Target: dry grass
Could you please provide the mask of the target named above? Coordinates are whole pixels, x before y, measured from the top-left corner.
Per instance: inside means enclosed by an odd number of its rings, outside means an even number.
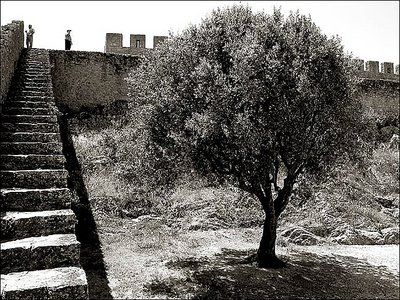
[[[154,188],[145,181],[136,181],[135,176],[126,179],[127,168],[123,163],[129,164],[133,154],[124,156],[135,143],[131,140],[121,151],[115,143],[131,136],[127,128],[113,127],[95,130],[77,131],[73,138],[98,228],[113,297],[120,299],[143,298],[193,298],[197,299],[268,298],[387,298],[398,297],[398,284],[393,276],[385,271],[353,258],[329,257],[325,253],[317,255],[308,253],[306,249],[299,249],[290,244],[286,247],[278,247],[279,254],[289,261],[289,268],[281,271],[265,271],[243,262],[245,257],[254,252],[260,239],[263,214],[257,200],[231,186],[217,186],[196,175],[182,176],[180,182],[174,188],[166,187]],[[311,185],[309,193],[302,193],[300,199],[309,198],[300,208],[296,200],[288,208],[281,221],[281,229],[296,224],[327,240],[343,233],[341,229],[361,229],[378,231],[391,226],[398,226],[398,207],[391,212],[382,208],[375,198],[398,199],[399,151],[383,146],[374,150],[368,169],[363,170],[350,166],[339,171],[338,179],[322,186]],[[288,244],[279,236],[278,246]],[[133,171],[143,163],[139,161],[134,164]]]

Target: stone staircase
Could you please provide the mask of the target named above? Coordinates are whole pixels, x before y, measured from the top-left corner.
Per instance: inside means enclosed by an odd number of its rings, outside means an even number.
[[[47,51],[43,49],[29,49],[22,53],[16,76],[7,100],[3,105],[0,133],[0,164],[1,248],[1,299],[88,299],[88,292],[86,275],[80,264],[80,244],[76,238],[75,231],[76,217],[70,208],[72,196],[67,186],[68,173],[65,168],[65,159],[63,155],[51,80],[49,59]]]

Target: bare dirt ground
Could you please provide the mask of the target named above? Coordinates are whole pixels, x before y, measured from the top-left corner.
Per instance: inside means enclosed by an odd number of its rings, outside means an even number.
[[[286,268],[274,270],[259,269],[247,261],[247,257],[256,251],[262,229],[226,229],[203,231],[178,231],[166,224],[164,219],[143,217],[136,219],[111,218],[97,215],[98,230],[106,267],[107,276],[112,296],[117,299],[141,298],[146,299],[174,298],[209,299],[271,299],[292,298],[379,299],[399,299],[399,245],[373,246],[351,246],[335,245],[278,247],[277,251],[280,257],[289,264]]]

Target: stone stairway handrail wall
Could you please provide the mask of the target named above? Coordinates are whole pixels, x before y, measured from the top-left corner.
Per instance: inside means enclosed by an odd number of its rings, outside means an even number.
[[[21,51],[24,47],[24,21],[12,21],[12,23],[5,25],[1,26],[0,44],[1,60],[1,88],[0,111],[1,114],[1,104],[3,104],[7,96],[8,91],[10,87],[11,81],[15,71],[17,63],[19,59]]]

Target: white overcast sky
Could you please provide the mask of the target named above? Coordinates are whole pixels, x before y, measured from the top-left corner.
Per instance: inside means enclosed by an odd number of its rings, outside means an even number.
[[[64,36],[67,29],[72,29],[71,33],[73,40],[72,50],[95,51],[104,52],[105,36],[107,32],[123,33],[124,41],[124,46],[129,46],[129,33],[146,34],[146,47],[152,47],[153,35],[168,35],[169,31],[178,33],[190,24],[197,24],[216,7],[223,7],[237,3],[247,4],[255,11],[273,12],[273,6],[280,7],[286,17],[290,11],[298,10],[303,14],[310,14],[313,20],[327,36],[339,35],[346,50],[365,60],[375,60],[399,63],[399,1],[1,1],[1,25],[9,23],[13,20],[23,20],[26,28],[32,24],[36,32],[34,36],[34,47],[52,49],[64,49]]]

